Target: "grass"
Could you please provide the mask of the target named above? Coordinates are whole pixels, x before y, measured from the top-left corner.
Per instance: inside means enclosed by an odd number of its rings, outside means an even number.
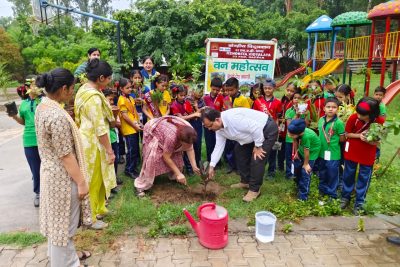
[[[40,233],[32,232],[11,232],[9,233],[0,233],[0,244],[3,245],[10,245],[20,247],[22,248],[42,243],[46,241],[46,238],[41,235]]]
[[[149,197],[138,199],[135,195],[132,180],[127,177],[122,176],[124,183],[120,192],[110,203],[109,208],[112,212],[105,220],[111,225],[103,232],[87,231],[79,231],[76,237],[76,248],[81,249],[99,249],[104,251],[110,247],[117,246],[119,241],[128,235],[144,235],[148,237],[153,237],[175,235],[184,235],[192,231],[188,226],[187,221],[181,210],[186,207],[195,217],[197,207],[201,204],[200,202],[188,203],[173,203],[165,202],[157,204],[153,203]],[[262,193],[259,198],[251,203],[243,203],[242,198],[245,193],[244,190],[228,188],[230,184],[239,182],[239,176],[235,174],[226,175],[224,169],[220,169],[216,173],[215,181],[224,188],[223,193],[218,196],[215,202],[225,207],[228,211],[231,219],[240,218],[247,218],[249,226],[254,224],[254,213],[261,210],[267,210],[272,212],[281,220],[286,220],[290,222],[296,222],[308,216],[352,215],[350,210],[341,211],[338,200],[329,200],[318,195],[318,178],[313,175],[309,199],[305,202],[296,200],[296,192],[293,181],[286,180],[283,174],[278,172],[275,180],[265,180],[261,189]],[[367,197],[367,202],[365,207],[367,214],[381,213],[391,215],[400,213],[400,182],[398,178],[400,174],[399,159],[396,159],[385,175],[380,175],[381,168],[389,160],[396,150],[400,140],[400,136],[389,136],[388,142],[382,144],[381,149],[382,153],[381,162],[376,168]],[[399,119],[400,103],[399,96],[388,107],[389,117],[395,116]],[[362,75],[353,75],[353,87],[363,88],[364,81]],[[188,178],[188,185],[194,185],[200,183],[200,177],[193,176]],[[379,78],[377,74],[373,76],[371,89],[376,85]],[[357,91],[358,98],[362,96],[362,89]],[[0,244],[4,243],[4,239],[0,234]],[[285,229],[290,232],[290,225],[288,224]],[[282,90],[277,93],[277,97],[282,94]],[[30,233],[20,233],[21,237]],[[203,158],[205,158],[205,149],[203,149]],[[44,239],[35,239],[42,242]],[[161,182],[157,178],[156,183]],[[176,184],[172,186],[181,187]]]

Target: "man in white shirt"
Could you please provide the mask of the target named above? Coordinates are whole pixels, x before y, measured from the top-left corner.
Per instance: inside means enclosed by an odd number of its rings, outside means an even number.
[[[202,120],[205,127],[210,130],[216,131],[216,144],[211,156],[209,175],[210,180],[214,175],[214,169],[223,154],[225,143],[227,139],[237,141],[234,152],[235,152],[236,162],[241,178],[241,182],[230,187],[249,189],[243,200],[249,202],[255,199],[259,196],[264,174],[266,160],[277,138],[278,132],[278,127],[271,117],[262,112],[246,108],[236,108],[227,110],[221,113],[217,110],[205,108],[202,112]]]

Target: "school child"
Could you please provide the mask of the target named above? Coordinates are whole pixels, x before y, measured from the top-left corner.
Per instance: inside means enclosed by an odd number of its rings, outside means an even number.
[[[276,123],[279,127],[279,123],[278,119],[282,116],[282,105],[280,100],[274,97],[274,91],[276,87],[275,81],[271,79],[267,79],[263,85],[261,92],[261,96],[254,101],[253,108],[254,109],[265,113],[272,117],[272,118]],[[278,144],[279,142],[279,134],[277,141],[272,149],[268,158],[268,164],[267,177],[272,178],[275,176],[276,168],[277,155],[277,151],[281,149]]]
[[[132,86],[131,81],[125,78],[121,78],[119,82],[119,87],[121,91],[121,95],[118,101],[118,107],[120,111],[121,131],[125,138],[127,146],[127,150],[125,172],[126,175],[134,179],[139,175],[137,168],[138,166],[140,152],[139,147],[139,133],[143,127],[140,123],[138,114],[136,109],[135,102],[134,98],[130,95],[132,91]]]
[[[386,112],[387,114],[386,106],[382,101],[386,93],[386,89],[383,87],[382,86],[378,86],[374,91],[374,95],[373,98],[378,101],[379,105],[380,114],[378,114],[382,117],[386,118]]]
[[[124,164],[125,162],[126,150],[126,146],[125,142],[124,137],[121,131],[118,131],[118,149],[119,153],[118,160],[118,164]],[[113,86],[112,89],[112,91],[114,95],[113,104],[118,103],[118,100],[121,94],[121,90],[119,88],[119,81],[116,81]]]
[[[201,160],[201,152],[202,124],[200,118],[200,114],[196,106],[193,106],[187,98],[188,90],[185,86],[181,85],[176,86],[172,89],[173,95],[175,99],[171,106],[171,112],[172,114],[188,121],[197,132],[197,139],[193,146],[195,154],[197,164],[199,164]],[[193,175],[193,171],[189,159],[185,153],[184,157],[184,161],[186,169],[189,175]],[[200,131],[198,125],[200,121]]]
[[[277,120],[279,120],[279,140],[281,143],[281,148],[278,152],[278,168],[281,170],[285,170],[285,165],[286,141],[287,129],[285,121],[285,114],[288,109],[293,105],[293,101],[292,103],[294,93],[297,88],[294,84],[293,82],[289,82],[286,87],[285,92],[281,99],[282,106],[282,110],[281,117]]]
[[[292,106],[287,109],[284,116],[285,120],[286,130],[292,120],[301,118],[305,120],[307,125],[310,120],[310,114],[306,108],[303,112],[299,111],[298,105],[302,99],[302,92],[300,88],[296,88],[293,94]],[[292,169],[292,162],[293,164],[292,156],[295,149],[293,146],[293,139],[286,132],[285,143],[285,160],[286,162],[285,175],[287,179],[291,179],[294,175],[294,171]]]
[[[355,104],[354,99],[354,92],[349,85],[345,84],[340,84],[336,89],[335,96],[339,101],[341,105],[344,104],[348,105],[349,104]]]
[[[320,195],[326,195],[332,198],[337,198],[337,190],[339,179],[339,171],[341,156],[340,142],[345,141],[345,128],[344,124],[337,116],[339,105],[339,101],[335,98],[326,98],[324,110],[325,112],[325,116],[321,117],[318,123],[319,136],[321,144],[321,149],[319,155],[319,189]]]
[[[239,88],[239,82],[237,78],[233,77],[230,77],[225,83],[225,90],[228,94],[230,98],[232,105],[233,108],[239,107],[250,108],[249,102],[248,102],[247,98],[240,93]]]
[[[378,142],[371,142],[367,141],[366,132],[372,123],[376,123],[383,124],[384,120],[382,117],[379,117],[379,103],[375,99],[368,97],[363,97],[358,103],[356,107],[356,113],[350,116],[345,127],[347,141],[346,141],[344,154],[345,162],[345,166],[343,180],[343,184],[341,204],[341,208],[344,209],[349,205],[354,188],[356,188],[356,197],[353,212],[358,215],[362,211],[373,170],[373,165],[375,161],[376,149]],[[355,182],[357,168],[359,166],[357,182]]]
[[[159,75],[155,77],[154,82],[155,87],[154,92],[152,90],[144,95],[144,100],[145,98],[143,109],[143,113],[150,119],[161,117],[170,114],[170,105],[172,101],[171,95],[167,89],[168,85],[168,77],[165,75]],[[162,92],[163,95],[160,103],[153,103],[151,96],[155,92]]]
[[[142,110],[144,99],[144,95],[150,91],[150,89],[146,86],[144,86],[143,81],[143,77],[141,71],[136,69],[137,70],[132,70],[130,73],[130,80],[133,86],[132,88],[132,92],[131,94],[135,100],[136,109],[138,113],[140,120],[140,121],[143,125],[147,122],[147,118],[143,113],[143,108]]]
[[[225,83],[225,91],[228,95],[229,97],[229,101],[231,104],[233,109],[234,108],[239,107],[250,108],[249,102],[248,102],[247,98],[240,93],[239,88],[239,82],[237,78],[233,77],[230,77]],[[229,166],[226,173],[228,174],[236,170],[236,164],[234,154],[234,147],[236,143],[236,142],[231,140],[227,140],[225,146],[225,158],[227,161]]]
[[[330,97],[334,97],[335,95],[336,84],[339,83],[338,79],[332,75],[328,75],[324,80],[324,94],[323,94],[325,99]]]
[[[250,90],[249,103],[251,108],[253,109],[254,107],[254,102],[260,97],[262,97],[263,85],[262,83],[258,83],[254,85],[253,85]]]
[[[115,172],[117,179],[117,185],[119,185],[123,183],[123,181],[117,176],[118,172],[119,152],[118,135],[118,131],[117,127],[120,127],[121,125],[118,115],[119,114],[117,105],[115,107],[114,100],[114,94],[111,89],[105,89],[103,92],[104,96],[106,97],[110,104],[112,108],[116,122],[116,127],[110,127],[110,140],[111,144],[114,154],[116,157],[114,162],[114,166]],[[111,191],[112,193],[116,193],[116,189],[112,189]]]
[[[221,79],[218,77],[216,77],[211,80],[211,83],[210,88],[211,86],[210,94],[206,95],[203,97],[205,105],[210,108],[220,111],[222,111],[223,105],[224,103],[223,96],[220,92],[223,84]],[[210,163],[212,151],[214,150],[216,139],[215,135],[215,131],[208,130],[205,126],[204,129],[204,135],[206,146],[207,161],[209,161]]]
[[[295,181],[297,185],[298,189],[298,199],[303,201],[307,200],[310,188],[311,176],[313,166],[318,157],[320,150],[321,145],[320,140],[316,133],[312,130],[306,127],[306,123],[304,119],[295,119],[290,122],[288,129],[288,135],[293,139],[294,147],[298,149],[293,150],[292,154],[294,172],[295,176]]]
[[[324,94],[322,87],[322,86],[319,80],[313,80],[309,82],[308,87],[309,90],[313,96],[309,104],[315,107],[311,110],[315,110],[315,115],[313,111],[310,118],[314,119],[318,119],[324,116],[324,105],[325,101]]]

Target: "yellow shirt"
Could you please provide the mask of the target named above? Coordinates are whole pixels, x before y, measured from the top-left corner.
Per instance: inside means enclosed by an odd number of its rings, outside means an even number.
[[[124,136],[137,133],[137,131],[130,125],[126,122],[122,115],[122,112],[126,112],[127,116],[128,115],[129,119],[135,122],[139,122],[139,118],[138,113],[137,114],[134,98],[130,97],[129,95],[129,100],[125,97],[124,96],[120,96],[118,100],[118,107],[120,111],[121,131]]]
[[[237,97],[234,100],[233,104],[233,108],[240,107],[246,108],[250,108],[250,105],[248,100],[245,96],[241,95]],[[232,102],[232,97],[231,100]]]
[[[254,101],[249,97],[247,97],[247,100],[251,108],[253,105]]]
[[[159,105],[159,109],[162,116],[165,116],[168,110],[168,106],[171,104],[172,100],[171,96],[168,90],[165,90],[163,93],[163,100]]]

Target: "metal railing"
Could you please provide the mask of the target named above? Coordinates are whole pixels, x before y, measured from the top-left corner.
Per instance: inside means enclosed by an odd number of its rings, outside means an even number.
[[[370,36],[361,36],[363,37],[350,38],[346,40],[346,59],[359,60],[367,60],[369,55]]]
[[[395,31],[397,32],[389,32],[386,37],[386,48],[384,56],[388,59],[400,58],[399,57],[399,45],[400,31]]]

